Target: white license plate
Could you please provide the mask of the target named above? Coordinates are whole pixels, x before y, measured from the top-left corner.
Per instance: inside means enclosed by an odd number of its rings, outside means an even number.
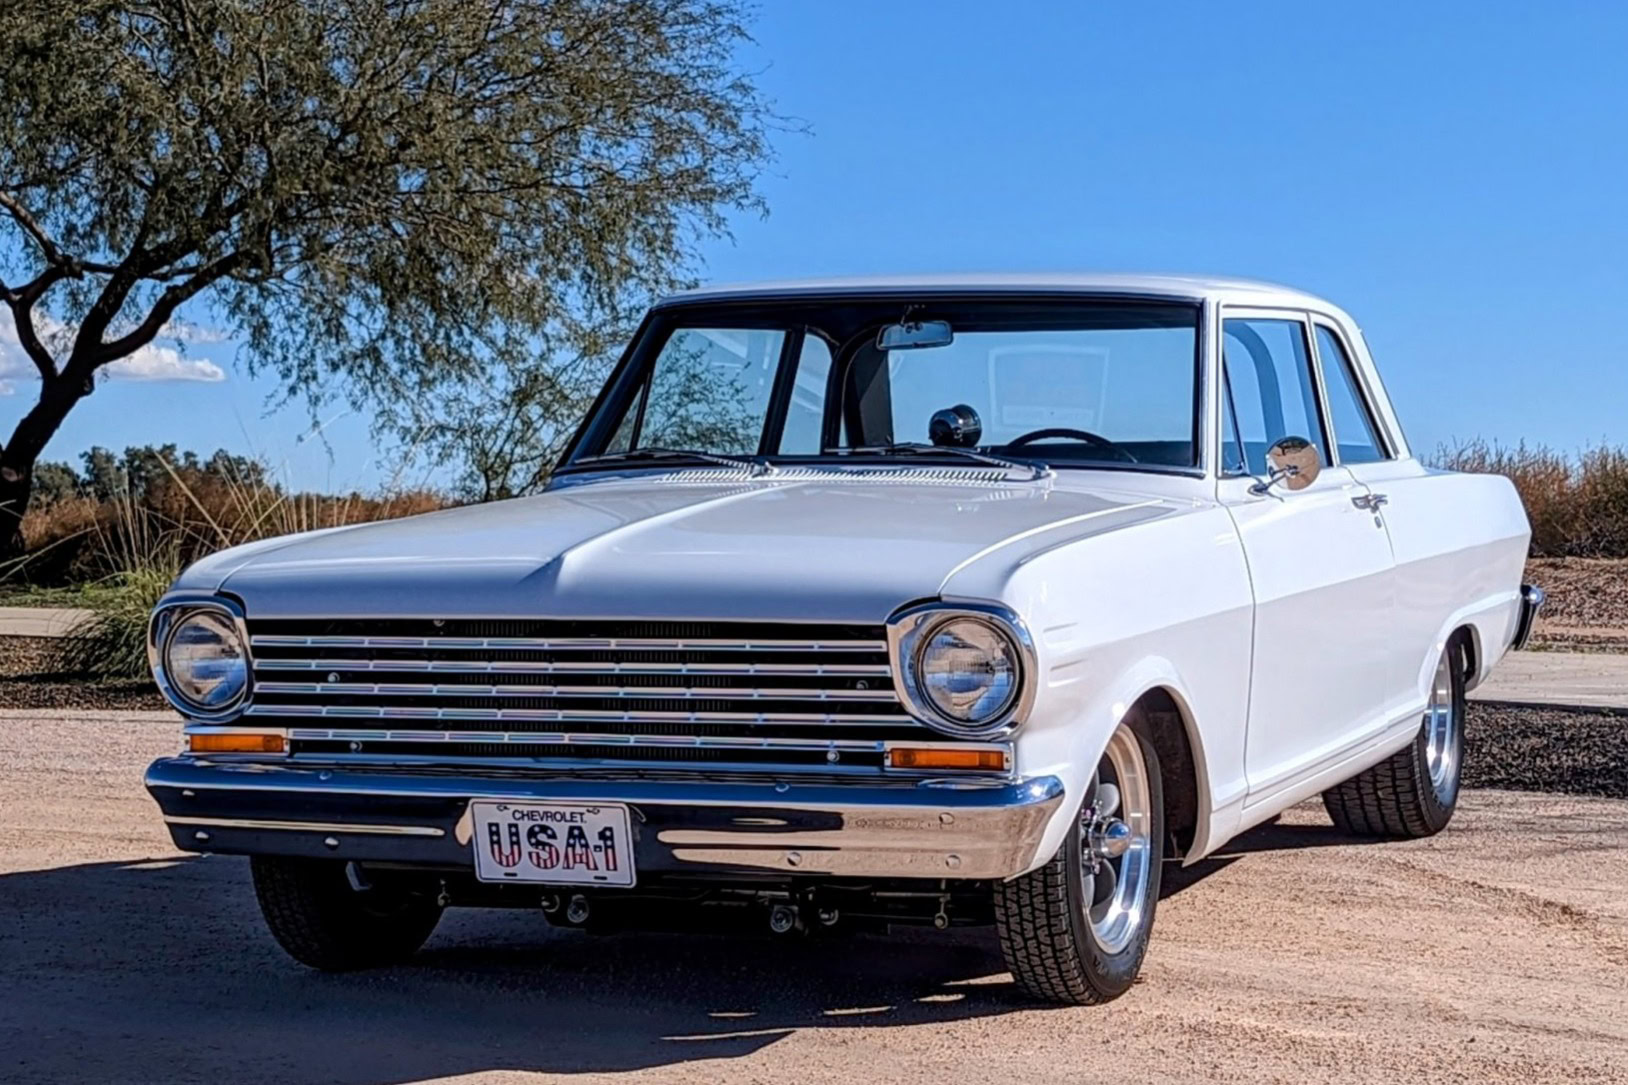
[[[470,805],[474,833],[472,842],[478,879],[490,882],[522,882],[570,885],[634,886],[635,877],[628,807],[614,804],[587,804],[474,801]]]

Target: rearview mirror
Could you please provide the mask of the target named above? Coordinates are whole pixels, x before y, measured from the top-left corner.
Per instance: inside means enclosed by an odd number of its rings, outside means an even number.
[[[885,326],[879,331],[876,342],[877,349],[885,351],[918,349],[948,346],[954,341],[954,334],[951,325],[944,321],[906,321]]]

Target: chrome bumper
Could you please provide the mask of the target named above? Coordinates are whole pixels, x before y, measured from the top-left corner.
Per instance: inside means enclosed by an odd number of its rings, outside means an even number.
[[[480,776],[237,762],[178,757],[153,762],[144,778],[179,848],[193,851],[314,856],[471,869],[469,799],[623,803],[631,810],[638,873],[699,872],[920,878],[1005,878],[1032,868],[1045,828],[1065,797],[1061,781],[1049,776],[1019,781],[846,782],[682,777]]]
[[[1520,607],[1515,630],[1510,644],[1511,650],[1521,650],[1526,646],[1534,627],[1537,616],[1546,599],[1544,591],[1535,585],[1525,584],[1520,588]]]

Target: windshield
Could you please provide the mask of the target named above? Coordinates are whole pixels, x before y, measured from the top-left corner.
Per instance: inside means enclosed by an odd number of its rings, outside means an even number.
[[[993,300],[844,299],[751,305],[682,307],[660,312],[618,373],[597,415],[585,428],[573,461],[659,449],[667,459],[684,450],[727,456],[793,461],[898,452],[950,456],[958,449],[1065,466],[1196,467],[1198,306],[1082,300],[1039,303]]]

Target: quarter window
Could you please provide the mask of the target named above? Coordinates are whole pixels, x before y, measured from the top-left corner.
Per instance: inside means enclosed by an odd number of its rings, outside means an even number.
[[[1340,461],[1344,464],[1362,464],[1382,461],[1387,458],[1375,424],[1363,398],[1349,357],[1338,337],[1330,328],[1318,324],[1316,328],[1317,348],[1327,395],[1331,423]]]
[[[1329,464],[1328,444],[1320,420],[1304,324],[1296,319],[1227,319],[1223,326],[1223,471],[1233,474],[1268,475],[1267,451],[1276,441],[1289,436],[1306,438],[1318,449],[1323,465]]]

